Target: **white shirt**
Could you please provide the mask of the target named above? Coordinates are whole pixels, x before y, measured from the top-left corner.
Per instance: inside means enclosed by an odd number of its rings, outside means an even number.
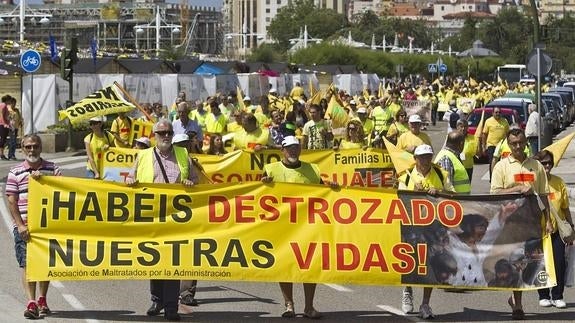
[[[482,286],[484,287],[488,285],[484,275],[484,271],[483,264],[493,246],[493,243],[499,235],[502,229],[499,214],[490,220],[485,234],[481,241],[476,244],[476,253],[472,248],[462,241],[459,238],[455,233],[448,231],[451,252],[457,263],[457,273],[449,283],[458,286]]]
[[[525,130],[525,133],[526,137],[537,137],[539,133],[539,114],[537,111],[533,111],[529,116],[527,122]]]

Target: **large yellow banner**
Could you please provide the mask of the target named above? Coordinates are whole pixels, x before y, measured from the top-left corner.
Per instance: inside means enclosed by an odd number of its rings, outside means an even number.
[[[31,280],[196,279],[247,281],[282,281],[387,285],[405,284],[427,286],[447,285],[470,288],[498,288],[529,289],[553,285],[555,280],[549,241],[541,237],[540,214],[536,203],[517,195],[465,197],[459,200],[448,197],[431,197],[411,192],[349,188],[334,190],[326,186],[255,182],[240,184],[200,185],[187,189],[180,185],[152,184],[130,188],[118,183],[85,179],[47,176],[30,182],[29,201],[29,225],[31,240],[28,246],[27,276]],[[509,270],[509,279],[500,279],[499,270]],[[476,226],[486,229],[482,239],[475,232]],[[475,234],[471,243],[468,234]]]
[[[305,161],[318,164],[321,171],[322,179],[327,182],[336,182],[342,186],[359,187],[392,187],[394,182],[394,169],[387,151],[376,149],[353,149],[337,151],[329,150],[312,151],[302,151],[301,159]],[[262,152],[244,151],[235,151],[223,156],[199,155],[193,155],[201,164],[210,180],[214,183],[222,183],[260,181],[264,165],[281,160],[281,152],[277,150],[267,150]],[[99,164],[102,168],[100,172],[106,180],[118,181],[122,182],[127,170],[133,166],[133,158],[129,155],[135,155],[137,151],[111,148],[101,156],[102,160]]]

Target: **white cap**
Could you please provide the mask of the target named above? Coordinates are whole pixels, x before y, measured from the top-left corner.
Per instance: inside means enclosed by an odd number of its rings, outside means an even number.
[[[245,96],[243,99],[243,101],[251,101],[251,98],[249,96]]]
[[[188,135],[184,134],[176,134],[172,139],[172,144],[188,141],[189,139]]]
[[[150,147],[151,143],[149,138],[145,137],[141,137],[135,140],[135,141],[142,144],[147,145],[145,146]]]
[[[286,147],[294,145],[299,145],[300,143],[298,139],[294,136],[285,136],[282,142],[282,147]]]
[[[98,122],[104,122],[106,121],[106,117],[104,116],[95,116],[97,117],[93,117],[89,119],[89,121]]]
[[[417,146],[414,152],[414,155],[417,156],[429,154],[433,155],[433,151],[432,147],[426,144],[421,145]]]
[[[418,114],[414,114],[409,117],[409,123],[420,123],[422,122],[421,118]]]
[[[365,107],[361,107],[357,109],[357,113],[367,113],[367,109]]]
[[[277,89],[276,88],[272,88],[268,91],[271,93],[277,93]]]
[[[348,103],[351,104],[355,105],[356,104],[355,100],[352,100]]]

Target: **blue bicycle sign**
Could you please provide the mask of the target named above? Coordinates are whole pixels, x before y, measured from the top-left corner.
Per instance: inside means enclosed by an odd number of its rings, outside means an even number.
[[[26,50],[25,52],[21,54],[20,61],[20,65],[25,72],[32,73],[36,72],[40,67],[41,65],[41,57],[39,53],[37,51],[33,50]]]

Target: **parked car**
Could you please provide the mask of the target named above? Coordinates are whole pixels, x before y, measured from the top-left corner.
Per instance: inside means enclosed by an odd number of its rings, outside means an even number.
[[[542,104],[541,109],[542,117],[545,121],[552,129],[554,134],[559,133],[563,128],[560,115],[561,111],[557,103],[552,100],[542,99]]]
[[[554,103],[554,107],[559,108],[560,110],[560,118],[562,126],[562,130],[563,129],[569,126],[571,122],[570,123],[570,118],[567,111],[568,111],[563,99],[563,97],[560,93],[552,92],[548,92],[546,93],[542,93],[541,96],[542,100],[552,100]]]
[[[529,99],[521,98],[508,98],[502,97],[494,100],[488,103],[485,107],[489,107],[493,108],[496,107],[503,108],[512,109],[518,112],[519,118],[517,121],[518,125],[523,129],[525,129],[528,117],[528,105],[534,102]]]
[[[566,106],[568,119],[570,123],[575,121],[575,90],[571,87],[565,86],[563,87],[556,87],[548,89],[548,93],[558,93],[562,95],[564,102]]]
[[[485,111],[484,116],[484,121],[491,117],[493,113],[493,107],[486,107],[474,109],[468,118],[468,125],[469,123],[468,132],[470,134],[475,135],[481,119],[482,112]],[[507,108],[500,108],[501,116],[508,120],[509,125],[518,125],[521,119],[517,111],[513,109]],[[487,163],[487,157],[485,153],[480,156],[475,156],[475,163]]]

